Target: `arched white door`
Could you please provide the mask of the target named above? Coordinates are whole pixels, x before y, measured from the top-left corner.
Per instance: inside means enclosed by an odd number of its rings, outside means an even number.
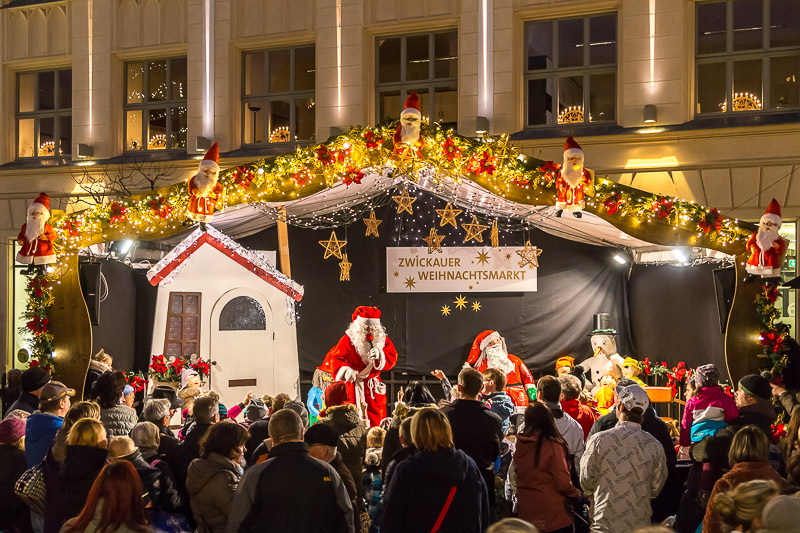
[[[215,303],[211,314],[210,335],[210,360],[217,363],[211,367],[211,389],[219,393],[223,404],[229,407],[238,404],[249,390],[259,395],[266,393],[274,393],[274,331],[272,310],[266,298],[257,291],[242,288],[238,288],[227,292]]]

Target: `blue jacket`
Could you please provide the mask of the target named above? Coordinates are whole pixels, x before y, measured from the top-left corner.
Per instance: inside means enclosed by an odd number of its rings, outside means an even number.
[[[63,418],[52,414],[46,413],[36,412],[28,417],[26,425],[25,438],[25,450],[27,466],[30,468],[42,462],[53,443],[56,433],[63,426]]]
[[[509,422],[510,416],[514,413],[515,407],[509,395],[502,391],[497,391],[485,397],[485,399],[491,401],[490,410],[499,416],[502,421],[502,428],[504,435],[507,430]]]
[[[398,464],[384,495],[384,515],[380,533],[429,533],[434,525],[445,504],[452,487],[456,486],[456,491],[439,530],[443,532],[456,531],[463,533],[481,533],[489,526],[489,505],[487,487],[475,462],[460,450],[449,449],[438,452],[426,452],[418,451],[412,456]]]
[[[309,391],[307,400],[306,404],[309,412],[311,416],[315,418],[319,418],[319,413],[322,407],[323,403],[323,392],[319,387],[312,386]]]

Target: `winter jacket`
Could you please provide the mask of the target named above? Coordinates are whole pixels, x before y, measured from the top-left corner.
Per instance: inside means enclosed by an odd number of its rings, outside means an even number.
[[[49,413],[36,412],[28,417],[26,424],[25,439],[25,454],[28,469],[42,462],[42,461],[53,444],[56,434],[63,424],[63,418]]]
[[[196,527],[189,498],[186,488],[186,481],[189,467],[193,460],[199,457],[200,453],[200,449],[199,442],[211,426],[210,424],[193,424],[183,441],[167,456],[167,460],[174,476],[176,483],[176,487],[181,497],[183,512],[192,527]]]
[[[248,464],[255,464],[255,460],[253,457],[253,453],[258,446],[266,439],[269,438],[268,426],[269,422],[269,418],[265,418],[252,423],[248,429],[248,438],[245,444],[246,451],[245,456],[248,460]]]
[[[90,360],[84,387],[84,400],[88,400],[94,398],[93,389],[95,383],[104,372],[112,370],[110,366],[95,360]]]
[[[274,445],[267,460],[248,469],[242,479],[231,508],[226,533],[273,532],[354,533],[352,506],[344,484],[332,466],[309,455],[307,445],[302,442],[287,442]]]
[[[554,418],[555,424],[558,430],[566,442],[568,447],[568,452],[571,457],[571,462],[574,466],[575,471],[579,470],[580,461],[585,449],[585,443],[583,429],[579,423],[563,411],[560,404],[552,404],[545,402]]]
[[[0,445],[0,530],[11,529],[12,519],[19,514],[28,512],[26,506],[14,493],[14,485],[26,469],[25,452],[14,446],[9,444]]]
[[[571,400],[562,400],[560,403],[563,411],[579,423],[583,429],[585,441],[587,439],[599,413],[595,413],[591,408],[583,404],[577,399]]]
[[[166,426],[159,424],[157,424],[159,431],[160,440],[158,450],[158,454],[166,456],[172,453],[180,443],[180,442],[175,436],[171,429]]]
[[[362,506],[358,502],[358,489],[350,471],[344,463],[341,455],[338,451],[333,460],[329,463],[334,469],[340,477],[346,489],[353,511],[353,521],[355,531],[360,531],[360,511]]]
[[[673,441],[666,423],[658,417],[654,408],[650,407],[644,412],[644,418],[641,428],[647,433],[653,436],[662,446],[666,456],[668,470],[672,471],[677,461],[677,455]],[[590,437],[597,433],[610,429],[616,426],[618,422],[615,410],[612,410],[608,413],[598,418],[589,434]]]
[[[502,422],[501,417],[489,410],[483,402],[472,400],[459,399],[440,409],[448,418],[452,429],[453,441],[457,449],[461,450],[475,462],[491,495],[490,504],[494,499],[494,463],[499,456],[501,443],[503,439]]]
[[[695,395],[686,402],[680,433],[680,446],[688,446],[692,443],[701,441],[705,437],[715,434],[738,416],[738,410],[734,399],[726,394],[720,386],[701,387]]]
[[[159,471],[159,478],[160,492],[158,501],[160,509],[168,513],[173,513],[180,512],[182,508],[182,499],[178,492],[176,483],[171,469],[165,458],[165,456],[151,451],[145,451],[141,453],[141,458],[149,465]]]
[[[360,479],[366,451],[366,436],[369,428],[360,420],[355,406],[350,404],[328,408],[326,417],[319,421],[331,427],[339,434],[337,450],[341,455],[343,462],[351,473],[353,480]],[[359,483],[357,489],[360,497],[361,491]]]
[[[399,431],[402,421],[413,416],[421,407],[436,407],[434,404],[411,407],[401,403],[397,405],[393,413],[391,424],[384,437],[382,461],[383,473],[385,474],[388,463],[392,458],[395,452],[397,452],[402,446],[400,442]]]
[[[101,408],[100,420],[107,432],[109,438],[115,436],[129,436],[130,432],[137,423],[137,418],[135,410],[123,404],[118,404],[111,408],[107,409]]]
[[[436,522],[453,488],[455,492],[440,527],[440,532],[481,533],[488,527],[490,516],[487,489],[480,471],[473,460],[462,451],[453,448],[435,452],[417,451],[414,455],[398,464],[384,495],[384,512],[381,533],[429,533]]]
[[[129,461],[135,468],[143,485],[143,495],[146,499],[145,502],[149,501],[152,509],[160,509],[167,512],[174,512],[179,511],[181,500],[174,486],[171,482],[165,482],[162,470],[152,467],[143,457],[141,451],[137,450],[131,454],[120,458]]]
[[[794,410],[800,406],[800,392],[796,390],[787,391],[780,395],[780,401],[784,408],[788,414],[790,418],[794,411]]]
[[[44,516],[44,533],[58,533],[65,520],[63,485],[61,470],[63,463],[56,460],[52,449],[50,450],[42,464],[44,480],[46,489],[45,497]],[[66,444],[63,451],[64,458],[66,458]]]
[[[77,516],[85,503],[90,490],[96,478],[106,463],[107,455],[107,449],[85,446],[67,446],[66,457],[61,466],[61,474],[64,517],[68,519]]]
[[[35,396],[27,392],[23,392],[15,402],[10,405],[6,411],[8,413],[14,410],[19,409],[31,414],[38,409],[38,398]]]
[[[538,464],[536,462],[536,449],[538,438],[518,435],[512,463],[509,472],[509,481],[513,491],[517,493],[519,517],[537,527],[540,531],[547,532],[569,527],[574,521],[565,506],[565,499],[570,498],[581,498],[581,492],[572,485],[566,450],[560,444],[545,438],[541,445]]]
[[[659,495],[666,481],[668,473],[665,455],[659,442],[635,423],[621,420],[614,428],[590,436],[586,443],[586,450],[580,462],[580,482],[585,493],[594,497],[592,512],[592,533],[614,533],[631,531],[651,525],[652,508],[649,500]]]
[[[717,494],[729,491],[740,484],[749,481],[759,479],[775,481],[782,489],[787,485],[786,481],[780,477],[773,467],[768,462],[741,462],[735,464],[731,470],[722,476],[716,483],[712,491],[703,521],[703,533],[722,533],[721,519],[714,507],[713,499]]]
[[[99,499],[93,515],[92,519],[82,533],[95,533],[99,531],[99,527],[102,516],[102,512],[104,499]],[[106,533],[140,533],[140,531],[132,529],[126,525],[122,525],[115,529],[106,531]],[[147,531],[152,531],[151,529]]]
[[[189,467],[186,484],[194,517],[198,524],[197,529],[199,533],[221,533],[225,531],[232,502],[240,481],[243,471],[241,467],[225,457],[216,453],[211,453],[208,458],[196,458]]]
[[[491,411],[499,416],[502,422],[502,431],[504,435],[507,430],[510,418],[510,417],[514,412],[515,407],[510,397],[503,391],[496,391],[483,398]]]

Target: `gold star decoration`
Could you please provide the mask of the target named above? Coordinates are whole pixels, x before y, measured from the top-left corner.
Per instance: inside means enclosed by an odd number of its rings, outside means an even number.
[[[334,230],[332,231],[331,236],[328,240],[319,241],[319,244],[325,248],[324,259],[334,256],[342,260],[342,248],[346,245],[347,241],[345,240],[338,240]]]
[[[348,257],[347,253],[343,253],[342,261],[339,263],[340,271],[340,281],[350,281],[350,271],[352,264],[348,261]]]
[[[441,218],[439,225],[441,227],[450,224],[457,229],[457,223],[455,217],[462,213],[464,211],[459,209],[454,209],[452,204],[448,203],[444,209],[437,209],[436,212]]]
[[[430,230],[429,236],[423,239],[427,243],[428,247],[428,254],[435,252],[443,253],[441,244],[443,239],[444,239],[444,235],[438,235],[434,226]]]
[[[454,305],[455,303],[457,309],[462,309],[466,308],[467,300],[464,296],[460,295],[459,295],[454,302]]]
[[[494,220],[492,224],[491,237],[491,246],[496,249],[499,245],[499,233],[498,229],[497,220]]]
[[[531,245],[530,241],[526,241],[524,248],[515,252],[521,259],[519,262],[519,267],[522,268],[527,265],[531,268],[539,268],[538,257],[542,252],[542,250]]]
[[[371,236],[375,237],[379,237],[378,227],[382,220],[376,218],[375,214],[374,209],[370,211],[370,215],[368,218],[362,219],[366,226],[366,231],[365,236],[367,237]]]
[[[473,311],[478,312],[481,308],[481,304],[478,302],[476,301],[472,303],[472,307],[471,305]]]
[[[445,305],[441,308],[441,312],[443,316],[449,316],[451,312],[451,308],[447,305]]]
[[[404,211],[410,213],[408,214],[413,215],[412,205],[416,200],[416,198],[412,198],[409,194],[407,188],[404,188],[402,192],[399,196],[392,196],[393,200],[397,203],[398,207],[397,210],[397,214],[403,213]]]
[[[399,273],[398,271],[394,271],[393,274],[394,277],[399,277]]]
[[[483,242],[482,232],[486,230],[489,227],[487,225],[483,225],[478,223],[477,217],[473,214],[472,221],[468,224],[462,224],[462,228],[466,230],[467,232],[464,238],[464,242],[467,242],[473,239],[478,242]]]
[[[477,261],[482,265],[484,265],[488,263],[489,259],[489,255],[487,251],[481,251],[476,258]]]
[[[405,284],[407,288],[411,289],[415,288],[415,279],[412,277],[407,277],[405,281]]]

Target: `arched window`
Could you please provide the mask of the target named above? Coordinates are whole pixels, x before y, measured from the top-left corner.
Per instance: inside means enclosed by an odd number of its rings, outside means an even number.
[[[264,311],[262,307],[255,299],[245,296],[240,296],[230,300],[224,307],[221,312],[219,318],[219,331],[252,330],[266,330],[266,319]]]

